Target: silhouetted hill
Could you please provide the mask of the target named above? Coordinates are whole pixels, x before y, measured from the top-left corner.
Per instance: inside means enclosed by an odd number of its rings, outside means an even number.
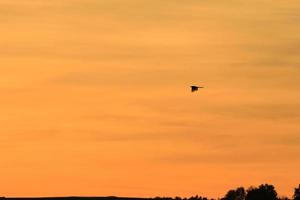
[[[203,198],[198,196],[188,198],[184,198],[176,197],[175,198],[169,197],[162,197],[148,198],[130,197],[117,197],[113,196],[101,197],[89,197],[72,196],[68,197],[32,197],[16,198],[12,198],[0,197],[0,200],[208,200],[207,198]]]
[[[257,187],[252,186],[247,189],[240,187],[228,191],[223,198],[218,198],[218,200],[289,200],[289,198],[282,196],[278,196],[274,186],[269,184],[262,184]],[[51,197],[19,198],[12,198],[0,197],[0,200],[215,200],[196,195],[188,198],[174,197],[176,198],[168,197],[143,198],[133,197],[117,197],[113,196],[101,197],[79,197],[75,196],[65,197]],[[294,188],[293,200],[300,200],[300,185],[296,188]]]

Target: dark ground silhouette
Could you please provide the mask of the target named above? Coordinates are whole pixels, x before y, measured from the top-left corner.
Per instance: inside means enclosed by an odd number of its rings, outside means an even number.
[[[300,200],[300,185],[296,188],[294,188],[294,193],[292,199],[282,196],[278,196],[274,186],[267,184],[263,184],[257,187],[251,187],[246,190],[242,186],[235,189],[230,190],[226,193],[224,197],[217,199],[220,200]],[[191,197],[186,198],[178,197],[161,197],[147,198],[125,197],[117,197],[113,196],[105,197],[52,197],[30,198],[12,198],[0,197],[0,200],[217,200],[215,199],[209,198],[196,195]]]

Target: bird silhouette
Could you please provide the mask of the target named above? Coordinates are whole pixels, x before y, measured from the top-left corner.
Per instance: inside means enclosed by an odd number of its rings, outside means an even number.
[[[191,88],[191,92],[199,91],[198,90],[199,88],[203,88],[204,87],[194,86],[190,86]]]

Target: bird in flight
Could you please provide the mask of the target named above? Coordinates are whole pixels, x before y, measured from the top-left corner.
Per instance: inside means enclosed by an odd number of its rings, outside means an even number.
[[[199,88],[203,88],[205,87],[194,86],[190,86],[191,88],[191,92],[199,91],[198,90]]]

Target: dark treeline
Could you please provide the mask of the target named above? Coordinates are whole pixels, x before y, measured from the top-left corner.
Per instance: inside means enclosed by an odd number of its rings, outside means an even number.
[[[235,189],[230,190],[226,193],[224,197],[217,199],[220,200],[300,200],[300,185],[296,188],[294,188],[294,193],[292,199],[282,196],[278,196],[274,186],[267,184],[263,184],[257,187],[251,187],[247,189],[243,187],[239,187]],[[107,197],[56,197],[50,198],[52,197],[38,198],[10,198],[0,197],[0,200],[217,200],[215,199],[209,198],[196,195],[191,197],[186,198],[178,197],[173,198],[171,197],[165,197],[145,198],[141,198],[119,197],[113,197],[115,196]]]
[[[265,184],[263,184],[257,187],[251,187],[246,190],[244,187],[240,187],[228,191],[223,198],[219,198],[218,200],[288,200],[290,199],[288,197],[280,196],[279,197],[273,185]],[[202,197],[197,195],[198,196],[193,196],[189,198],[182,198],[178,197],[172,198],[166,198],[158,197],[154,199],[158,200],[216,200],[214,199],[210,199],[206,197]],[[300,200],[300,184],[298,187],[294,189],[294,193],[292,199],[293,200]]]
[[[289,198],[282,196],[278,196],[274,186],[272,185],[267,184],[263,184],[257,187],[251,187],[246,190],[242,187],[236,188],[238,189],[229,190],[225,196],[226,197],[221,198],[221,200],[288,200]],[[292,199],[295,200],[300,200],[300,184],[299,187],[294,189],[294,193]]]

